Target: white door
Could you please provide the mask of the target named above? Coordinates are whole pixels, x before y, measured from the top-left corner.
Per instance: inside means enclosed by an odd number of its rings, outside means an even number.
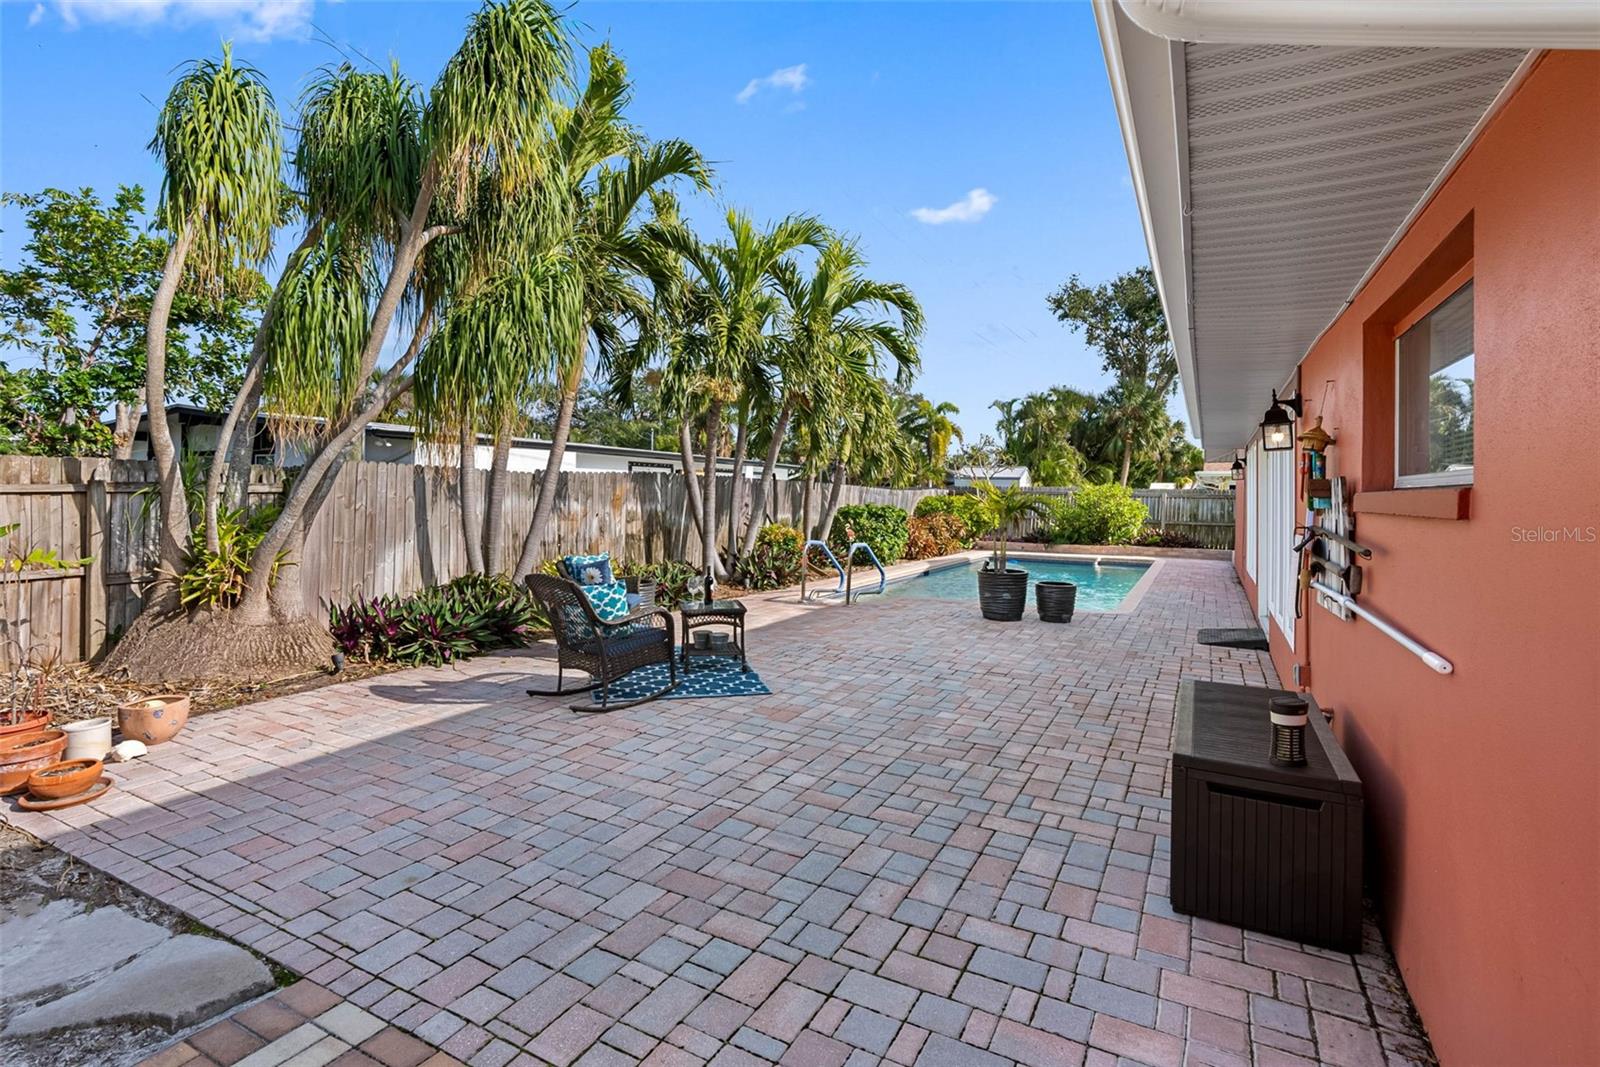
[[[1294,645],[1294,608],[1297,576],[1296,557],[1293,551],[1295,519],[1294,483],[1295,455],[1294,450],[1272,451],[1259,450],[1262,469],[1258,485],[1260,502],[1257,538],[1259,547],[1258,610],[1264,630],[1268,616],[1276,621],[1290,648]]]

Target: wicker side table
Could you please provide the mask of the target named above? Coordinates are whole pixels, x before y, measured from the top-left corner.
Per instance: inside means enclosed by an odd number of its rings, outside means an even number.
[[[717,600],[710,603],[685,603],[680,606],[682,629],[681,661],[686,671],[693,657],[712,658],[738,658],[743,671],[749,671],[745,646],[745,627],[746,607],[739,600]],[[728,641],[712,642],[708,646],[696,647],[692,632],[708,627],[727,627],[730,632]]]

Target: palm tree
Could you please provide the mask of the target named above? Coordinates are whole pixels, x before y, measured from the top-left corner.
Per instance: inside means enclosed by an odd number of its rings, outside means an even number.
[[[280,116],[262,74],[233,60],[231,46],[224,45],[221,61],[204,60],[189,64],[174,86],[161,110],[151,148],[163,165],[163,184],[156,222],[172,237],[148,317],[145,391],[151,452],[156,462],[160,486],[159,573],[172,577],[183,569],[190,533],[185,490],[165,408],[167,331],[174,298],[185,273],[203,289],[219,289],[230,274],[262,264],[270,252],[273,228],[282,211],[282,140]],[[163,580],[158,586],[154,607],[170,607],[175,601],[176,587]]]
[[[703,565],[725,573],[717,553],[716,463],[725,409],[736,401],[754,363],[759,361],[768,343],[767,333],[782,305],[773,289],[774,273],[785,257],[801,247],[820,247],[828,235],[820,222],[808,216],[791,216],[762,231],[742,212],[727,212],[728,239],[715,243],[702,242],[683,226],[661,227],[657,238],[667,250],[679,257],[686,274],[683,296],[674,303],[675,321],[664,327],[662,339],[667,356],[663,379],[664,392],[687,417],[703,419],[705,448],[700,501]],[[692,481],[694,474],[686,465],[685,478]]]
[[[919,393],[906,397],[906,406],[899,419],[902,430],[912,439],[923,443],[926,461],[922,480],[929,486],[943,484],[947,466],[948,455],[952,442],[965,443],[964,434],[950,416],[959,414],[959,406],[947,401],[935,404]]]
[[[781,381],[761,476],[756,487],[751,514],[758,519],[765,509],[766,496],[796,405],[809,395],[814,407],[829,390],[845,387],[848,379],[882,373],[886,359],[903,386],[921,365],[916,345],[923,326],[922,310],[911,291],[901,284],[874,281],[861,275],[866,261],[855,244],[831,236],[820,252],[809,278],[793,262],[781,262],[774,272],[774,281],[783,300],[782,326],[772,347],[774,376]],[[760,521],[751,521],[737,553],[741,558],[753,551]]]

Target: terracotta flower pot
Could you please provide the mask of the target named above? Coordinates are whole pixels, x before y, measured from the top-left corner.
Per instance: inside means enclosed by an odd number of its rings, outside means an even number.
[[[76,795],[85,791],[97,782],[102,770],[102,760],[79,759],[51,764],[32,773],[27,780],[27,789],[34,798],[44,800],[56,800]]]
[[[160,694],[143,698],[118,706],[119,726],[124,737],[139,740],[150,746],[163,743],[177,735],[186,723],[191,700],[187,694]]]
[[[31,735],[7,738],[0,742],[0,795],[8,795],[22,790],[32,772],[57,761],[66,745],[66,738],[62,730],[48,729]]]
[[[24,735],[45,729],[52,720],[52,711],[44,710],[27,716],[20,722],[9,725],[0,725],[0,742],[10,738]]]

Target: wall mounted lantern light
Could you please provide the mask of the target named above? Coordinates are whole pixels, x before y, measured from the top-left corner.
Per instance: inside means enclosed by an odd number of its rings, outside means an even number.
[[[1232,477],[1236,480],[1243,478],[1246,472],[1246,465],[1243,456],[1236,454],[1231,467],[1231,471]]]
[[[1264,451],[1292,450],[1294,441],[1293,432],[1293,420],[1302,413],[1303,401],[1299,396],[1289,399],[1280,399],[1273,389],[1272,403],[1260,423]]]

